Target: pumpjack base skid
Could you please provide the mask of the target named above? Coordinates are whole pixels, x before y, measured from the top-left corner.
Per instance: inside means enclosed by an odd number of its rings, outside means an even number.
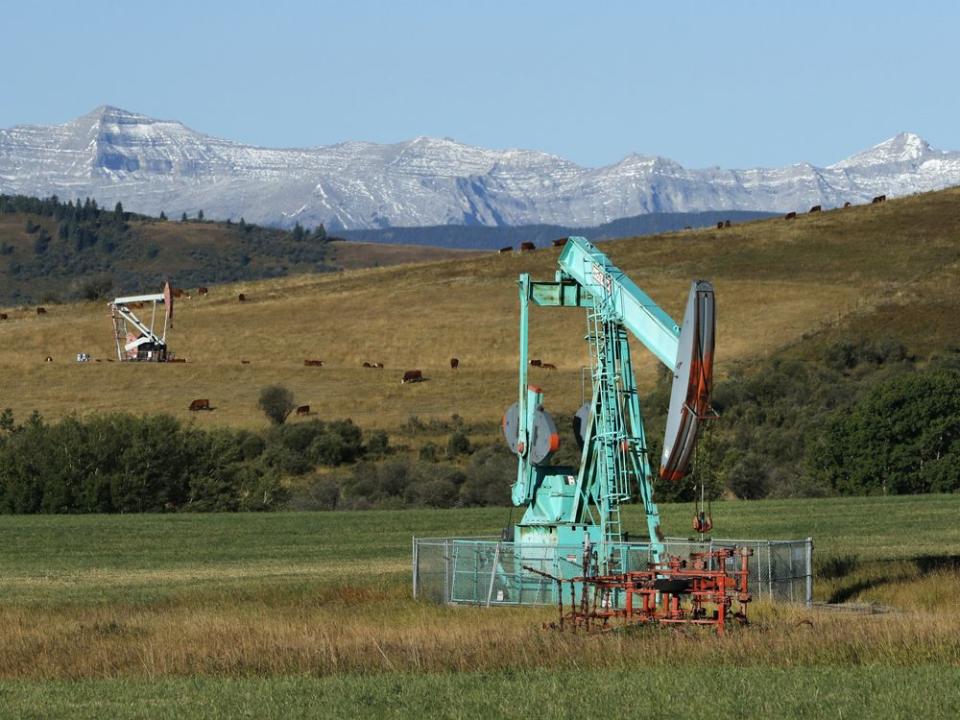
[[[735,549],[726,548],[706,553],[691,554],[687,560],[672,556],[663,562],[651,563],[647,570],[607,575],[585,575],[568,579],[554,577],[530,567],[524,569],[552,578],[557,584],[559,620],[546,626],[552,629],[591,632],[606,632],[626,627],[650,624],[671,626],[688,625],[712,627],[718,635],[723,635],[729,621],[747,625],[747,606],[751,599],[748,586],[750,549],[744,547]]]

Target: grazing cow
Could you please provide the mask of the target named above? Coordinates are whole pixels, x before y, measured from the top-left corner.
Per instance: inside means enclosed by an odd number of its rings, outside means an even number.
[[[693,229],[692,226],[688,225],[684,227],[685,232],[686,231],[689,231]]]
[[[324,364],[322,360],[312,359],[307,359],[303,361],[305,366],[320,367]]]
[[[310,405],[301,405],[296,408],[295,413],[298,416],[304,416],[310,414]]]
[[[459,368],[459,359],[457,358],[451,358],[450,361],[450,367],[455,370]]]
[[[212,407],[209,399],[196,399],[191,402],[188,410],[194,412],[203,410],[212,411]]]
[[[381,362],[374,362],[373,364],[372,362],[372,367],[376,369],[383,369],[385,365]]]
[[[532,242],[522,242],[520,245],[520,251],[523,252],[533,251],[536,250],[536,245]]]
[[[250,362],[249,360],[241,359],[241,364],[250,364]]]
[[[717,229],[723,229],[724,226],[723,221],[718,221],[717,224]]]
[[[846,201],[843,206],[844,209],[851,207],[852,203],[850,201]]]
[[[785,220],[791,220],[796,219],[798,213],[794,212],[788,212],[784,217]]]
[[[8,315],[5,313],[0,313],[0,320],[6,320],[8,319]]]
[[[378,362],[371,362],[365,361],[362,366],[365,368],[377,369],[381,369],[384,367],[382,363]]]
[[[362,367],[367,368],[371,368],[373,367],[371,363],[369,362],[365,361],[362,363]]]
[[[559,239],[555,239],[552,243],[554,247],[563,247],[566,243],[568,238],[560,238]]]
[[[207,296],[209,291],[207,287],[198,287],[197,293],[201,296]]]
[[[39,315],[43,315],[47,314],[46,308],[42,307],[37,307],[36,310],[36,314]]]
[[[810,208],[809,213],[818,213],[822,211],[822,206],[818,204],[819,205],[815,205]]]
[[[548,363],[544,362],[539,366],[543,369],[550,370],[555,370],[557,369],[555,365],[551,363]]]
[[[183,298],[186,294],[184,290],[180,288],[171,287],[171,296],[174,298]]]
[[[724,227],[726,228],[730,228],[731,226],[732,225],[730,220],[725,220],[724,223]]]
[[[880,195],[873,198],[871,202],[873,203],[871,204],[877,204],[885,202],[887,198],[885,194],[884,195]]]
[[[512,251],[512,247],[507,246],[509,247],[503,247],[498,250],[498,254],[504,254],[511,253]]]
[[[168,364],[169,363],[185,363],[187,362],[186,358],[181,358],[171,357],[167,359]]]
[[[52,356],[47,355],[45,359],[45,362],[50,363],[54,362]]]
[[[404,373],[401,383],[402,384],[418,382],[422,382],[424,378],[423,378],[421,370],[409,370]]]
[[[543,362],[539,359],[532,359],[529,361],[529,365],[535,367],[541,367]]]
[[[240,302],[244,302],[246,301],[246,297],[244,293],[240,293],[238,296],[238,301]]]
[[[130,305],[135,309],[143,309],[145,305],[141,302],[137,302]]]

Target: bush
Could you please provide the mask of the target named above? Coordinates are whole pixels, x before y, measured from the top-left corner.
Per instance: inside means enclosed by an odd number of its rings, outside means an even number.
[[[271,422],[277,425],[282,425],[296,406],[292,392],[283,386],[277,385],[272,385],[261,388],[258,405]]]

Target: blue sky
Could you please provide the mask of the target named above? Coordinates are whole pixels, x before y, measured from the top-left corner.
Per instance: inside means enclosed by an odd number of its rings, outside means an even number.
[[[58,2],[9,2],[2,9],[0,125],[61,123],[104,103],[183,122],[200,132],[272,147],[313,146],[353,139],[393,142],[421,135],[444,136],[487,147],[524,147],[555,153],[590,167],[614,162],[631,152],[666,155],[690,167],[778,166],[803,160],[826,165],[904,130],[916,132],[941,149],[960,149],[960,3],[816,2],[618,2],[381,1],[375,0],[232,2]]]

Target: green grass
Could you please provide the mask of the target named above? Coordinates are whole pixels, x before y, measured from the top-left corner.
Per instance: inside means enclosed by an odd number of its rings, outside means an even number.
[[[718,537],[815,537],[817,563],[830,577],[817,578],[817,598],[878,603],[903,610],[875,616],[757,604],[749,627],[719,639],[706,632],[649,631],[588,637],[541,630],[556,612],[551,608],[497,609],[442,607],[410,599],[410,536],[493,534],[508,521],[507,509],[212,515],[0,516],[0,718],[278,717],[581,717],[587,714],[646,714],[698,719],[706,712],[739,717],[956,717],[960,676],[960,568],[954,566],[960,547],[960,495],[716,503],[714,513]],[[685,535],[692,507],[668,504],[662,509],[668,533]],[[640,527],[640,514],[631,507],[626,525]]]
[[[705,716],[748,719],[805,718],[954,718],[960,715],[960,669],[931,666],[910,668],[878,668],[874,667],[777,669],[761,668],[643,668],[613,671],[512,672],[465,674],[395,674],[391,676],[225,680],[210,678],[155,681],[102,681],[0,684],[0,718],[35,718],[68,717],[74,720],[156,718],[257,719],[336,718],[517,718],[662,717],[674,720],[702,720]]]
[[[188,594],[273,584],[299,587],[338,581],[357,585],[406,586],[410,573],[411,537],[493,535],[521,514],[518,509],[480,508],[443,511],[425,510],[330,513],[126,515],[100,516],[0,516],[0,531],[5,539],[0,549],[0,596],[6,604],[46,605],[123,602],[150,603]],[[960,553],[960,495],[720,502],[713,505],[715,537],[789,539],[814,537],[817,558],[855,556],[859,566],[871,562],[942,556]],[[665,505],[662,509],[664,527],[670,536],[686,536],[693,511],[690,505]],[[644,527],[639,507],[628,506],[624,515],[627,529]],[[834,589],[817,595],[825,600]]]

